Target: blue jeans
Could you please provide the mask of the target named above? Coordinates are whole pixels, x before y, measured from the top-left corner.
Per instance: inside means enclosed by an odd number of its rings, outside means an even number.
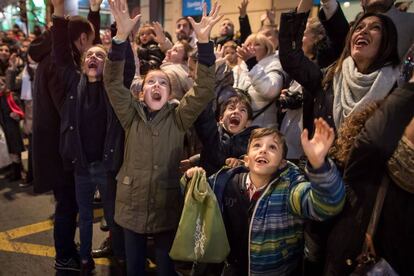
[[[93,199],[96,187],[100,190],[103,205],[105,218],[112,233],[112,244],[115,256],[121,259],[125,259],[124,254],[122,234],[121,228],[114,223],[115,193],[116,183],[113,175],[107,172],[102,162],[93,162],[84,170],[75,172],[75,182],[76,198],[79,208],[79,228],[81,245],[80,246],[80,256],[82,260],[88,260],[91,256],[93,225]]]
[[[128,276],[141,276],[146,275],[145,268],[146,259],[147,235],[145,234],[140,234],[124,228],[125,246],[126,255],[127,273]],[[161,233],[153,234],[155,245],[155,250],[157,270],[157,275],[164,276],[176,276],[174,264],[168,254],[171,248],[176,232],[170,231]]]

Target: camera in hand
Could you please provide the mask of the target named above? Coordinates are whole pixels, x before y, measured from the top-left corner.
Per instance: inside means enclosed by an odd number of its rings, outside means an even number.
[[[277,102],[279,107],[282,109],[297,109],[302,107],[303,99],[303,97],[301,91],[295,91],[287,90],[284,96],[280,96]]]

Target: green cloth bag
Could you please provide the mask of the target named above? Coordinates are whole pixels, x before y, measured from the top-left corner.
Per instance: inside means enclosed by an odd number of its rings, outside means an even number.
[[[208,183],[204,172],[195,172],[189,183],[187,183],[184,175],[181,180],[181,185],[186,188],[184,205],[176,235],[171,249],[169,255],[174,260],[207,263],[220,263],[224,261],[229,253],[230,249],[222,216],[214,193]]]

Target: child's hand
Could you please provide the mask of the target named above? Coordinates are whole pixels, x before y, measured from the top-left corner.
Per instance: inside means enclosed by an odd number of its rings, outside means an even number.
[[[208,16],[207,15],[207,6],[205,2],[203,4],[203,15],[200,22],[196,23],[192,17],[188,18],[193,27],[198,42],[203,43],[207,43],[209,42],[210,34],[212,28],[216,23],[222,19],[223,15],[219,15],[218,13],[221,7],[217,2],[214,3],[210,12]]]
[[[232,168],[239,166],[244,164],[245,163],[241,160],[236,158],[227,158],[225,162],[226,165]]]
[[[191,179],[196,172],[205,173],[205,170],[203,168],[199,167],[193,167],[189,169],[185,172],[185,175],[187,179]]]
[[[185,159],[181,161],[180,164],[179,168],[181,173],[184,173],[192,167],[190,159]]]
[[[318,169],[324,164],[326,155],[327,155],[328,151],[332,145],[335,137],[334,130],[321,118],[315,120],[315,132],[313,137],[310,141],[308,138],[308,133],[307,129],[304,129],[301,135],[301,140],[304,151],[310,163],[314,169]]]
[[[217,45],[214,49],[214,53],[216,57],[216,61],[222,59],[223,59],[224,49],[225,48],[221,46],[223,45],[218,44],[220,45]]]
[[[20,119],[20,116],[16,113],[14,112],[12,112],[9,114],[11,118],[17,121],[21,120]]]
[[[125,41],[132,30],[139,20],[141,16],[140,14],[136,15],[135,17],[131,19],[128,10],[128,6],[125,0],[109,0],[111,12],[114,17],[117,24],[117,33],[115,37],[116,40]]]

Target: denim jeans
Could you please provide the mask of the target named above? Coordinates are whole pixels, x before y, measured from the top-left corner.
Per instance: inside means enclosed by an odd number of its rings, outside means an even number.
[[[55,208],[54,227],[53,231],[54,239],[54,244],[56,252],[56,259],[64,259],[71,258],[78,255],[74,241],[76,229],[76,218],[78,211],[78,207],[76,201],[75,190],[75,186],[72,172],[63,172],[62,176],[53,189],[54,196],[56,201]]]
[[[146,259],[147,235],[145,234],[140,234],[124,228],[125,246],[126,255],[127,273],[128,276],[141,276],[146,275],[145,268]],[[174,264],[168,255],[172,245],[175,235],[174,231],[153,234],[155,245],[155,250],[157,270],[157,275],[164,276],[176,276]]]
[[[113,175],[107,172],[102,162],[92,162],[86,169],[77,171],[75,173],[76,199],[79,207],[79,228],[81,245],[80,246],[80,256],[82,260],[88,260],[91,256],[93,226],[93,197],[97,186],[100,192],[104,210],[104,215],[109,227],[112,232],[112,244],[114,252],[114,255],[121,259],[124,259],[124,253],[121,227],[115,225],[114,221],[115,195],[116,183]]]

